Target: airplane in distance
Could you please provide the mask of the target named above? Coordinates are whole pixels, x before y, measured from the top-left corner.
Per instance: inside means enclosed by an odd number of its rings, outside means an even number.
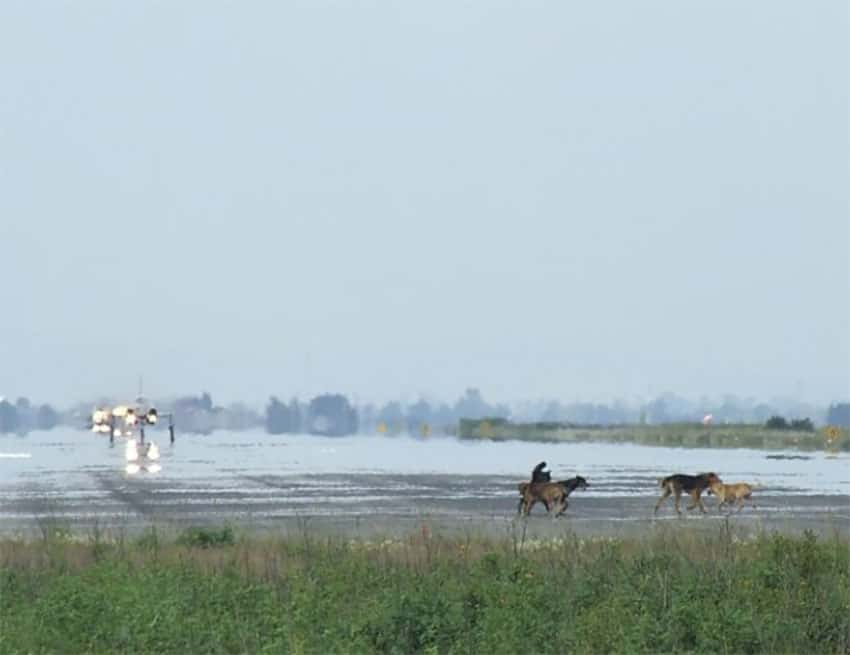
[[[109,435],[110,444],[113,445],[116,438],[126,438],[125,457],[127,463],[124,471],[131,475],[141,472],[158,473],[161,469],[159,448],[156,443],[146,439],[145,428],[156,426],[162,417],[167,419],[170,443],[175,442],[175,428],[172,413],[160,414],[143,396],[139,396],[133,404],[119,404],[112,407],[98,407],[93,410],[91,418],[91,430],[96,433]]]

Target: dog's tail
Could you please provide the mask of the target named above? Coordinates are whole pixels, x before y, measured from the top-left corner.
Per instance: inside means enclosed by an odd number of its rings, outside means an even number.
[[[658,479],[658,484],[660,488],[664,488],[667,484],[670,478],[669,477],[659,478]]]

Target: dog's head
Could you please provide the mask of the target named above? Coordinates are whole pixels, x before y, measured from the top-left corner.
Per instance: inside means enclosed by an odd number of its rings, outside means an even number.
[[[588,482],[584,477],[580,476],[576,476],[576,489],[585,489],[590,486]]]
[[[718,484],[722,484],[721,479],[713,472],[709,472],[707,473],[701,473],[698,477],[705,481],[707,489],[706,493],[711,495],[712,491],[712,487]]]

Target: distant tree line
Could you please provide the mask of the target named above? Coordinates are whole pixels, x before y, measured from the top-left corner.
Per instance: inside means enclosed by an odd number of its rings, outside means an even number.
[[[271,398],[266,409],[266,431],[272,434],[305,433],[329,436],[342,436],[356,433],[359,429],[359,419],[358,412],[343,394],[323,394],[313,398],[305,406],[295,397],[287,405],[275,397]]]
[[[470,388],[456,401],[450,405],[446,403],[432,404],[422,398],[408,407],[397,401],[391,401],[380,407],[373,404],[366,404],[356,408],[343,394],[324,394],[316,397],[305,405],[295,397],[286,404],[276,397],[271,398],[266,408],[266,430],[272,434],[305,433],[338,436],[358,432],[410,433],[416,434],[434,431],[453,432],[460,418],[509,417],[510,409],[504,405],[494,405],[486,402],[477,388]]]
[[[826,424],[838,427],[850,427],[850,403],[847,402],[843,403],[838,403],[830,405],[827,414]]]
[[[162,403],[160,410],[173,413],[175,423],[179,430],[183,432],[202,434],[209,434],[216,430],[224,430],[237,431],[259,427],[262,423],[262,418],[260,414],[243,403],[234,403],[227,406],[221,406],[214,403],[210,393],[205,391],[197,396],[188,395],[179,397],[172,402]]]
[[[792,430],[813,432],[815,428],[813,423],[810,418],[796,419],[787,420],[786,418],[777,415],[769,418],[765,423],[766,428],[774,430]]]
[[[421,398],[409,404],[396,400],[380,405],[370,403],[356,404],[343,394],[325,393],[303,402],[296,397],[285,403],[274,395],[261,412],[241,403],[217,405],[209,392],[182,396],[155,404],[161,413],[172,412],[179,432],[208,434],[216,430],[236,431],[264,427],[271,434],[306,433],[336,436],[355,433],[426,434],[433,432],[455,433],[461,419],[509,419],[518,423],[542,423],[584,425],[606,425],[688,423],[699,422],[709,413],[714,423],[739,423],[762,424],[771,429],[812,430],[818,425],[850,426],[850,402],[838,402],[826,407],[791,401],[766,403],[727,395],[718,400],[690,400],[669,392],[642,403],[619,400],[608,403],[566,402],[554,400],[529,401],[510,406],[486,401],[480,390],[472,386],[451,403]],[[93,408],[114,405],[122,400],[106,399],[80,404],[61,412],[48,404],[33,404],[26,397],[13,401],[0,399],[0,433],[26,433],[32,430],[47,430],[61,424],[86,428]],[[807,417],[786,419],[788,415]]]
[[[691,400],[670,392],[665,392],[643,403],[616,401],[608,404],[594,403],[563,403],[556,401],[540,401],[521,404],[513,411],[512,419],[516,422],[541,422],[586,425],[603,425],[697,423],[709,415],[713,423],[727,424],[765,424],[773,416],[791,415],[809,417],[813,425],[829,423],[843,425],[831,417],[837,410],[827,411],[825,407],[791,400],[779,400],[769,403],[727,394],[719,399],[704,398],[699,400]],[[844,403],[832,406],[837,409],[848,404]]]
[[[431,431],[442,432],[455,432],[461,418],[474,418],[479,419],[487,417],[506,418],[511,417],[511,409],[506,405],[487,402],[478,388],[467,388],[458,399],[451,403],[439,402],[432,402],[422,399],[406,406],[397,401],[391,401],[382,406],[367,404],[361,408],[361,422],[365,430],[392,433],[407,432],[413,434],[423,434]]]
[[[21,397],[16,400],[14,404],[5,399],[0,400],[0,433],[15,433],[24,434],[32,430],[49,430],[60,423],[60,415],[50,404],[33,405],[28,398]]]

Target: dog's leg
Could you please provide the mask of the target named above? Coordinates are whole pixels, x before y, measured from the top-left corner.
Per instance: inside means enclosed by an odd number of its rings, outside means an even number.
[[[676,489],[675,493],[674,498],[675,507],[677,514],[681,516],[680,504],[681,494],[681,490],[677,489]]]
[[[669,487],[665,487],[664,491],[659,499],[655,505],[654,514],[656,514],[660,506],[665,500],[665,499],[669,497],[671,493]]]
[[[556,515],[558,517],[563,516],[567,508],[568,504],[566,497],[563,497],[560,502],[560,509]]]
[[[689,494],[691,496],[692,502],[686,509],[691,510],[699,508],[703,514],[706,511],[702,503],[700,491],[696,489]]]

